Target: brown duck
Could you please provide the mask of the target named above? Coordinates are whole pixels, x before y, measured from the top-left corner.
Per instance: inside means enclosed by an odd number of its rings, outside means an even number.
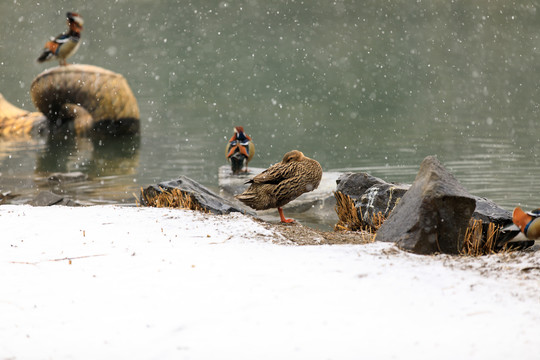
[[[284,218],[282,207],[302,194],[313,190],[317,188],[321,180],[322,174],[322,169],[320,165],[317,161],[307,157],[301,152],[296,149],[285,154],[281,162],[274,165],[257,175],[246,183],[251,184],[249,188],[241,194],[235,196],[237,199],[256,210],[263,210],[271,208],[277,208],[282,222],[288,223],[295,221],[291,219]]]

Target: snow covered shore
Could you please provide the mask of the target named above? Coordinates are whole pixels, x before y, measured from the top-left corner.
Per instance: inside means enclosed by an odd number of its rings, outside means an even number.
[[[0,205],[0,359],[381,359],[538,359],[540,346],[540,251],[496,255],[474,259],[448,256],[418,256],[402,252],[390,244],[297,246],[283,244],[280,234],[243,215],[216,216],[181,210],[108,206],[78,207],[40,207]]]

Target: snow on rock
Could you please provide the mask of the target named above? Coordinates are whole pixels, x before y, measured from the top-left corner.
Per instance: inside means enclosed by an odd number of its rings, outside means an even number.
[[[219,216],[181,210],[109,206],[63,207],[0,206],[1,235],[0,240],[0,359],[151,359],[206,359],[223,358],[246,359],[408,359],[501,359],[505,358],[536,359],[540,345],[540,256],[538,251],[515,255],[495,255],[478,259],[446,256],[421,256],[404,253],[391,244],[299,246],[275,245],[277,235],[245,215],[237,214]]]

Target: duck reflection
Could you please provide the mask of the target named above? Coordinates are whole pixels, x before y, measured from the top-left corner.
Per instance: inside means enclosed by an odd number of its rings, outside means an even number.
[[[41,188],[46,186],[53,192],[73,195],[76,200],[80,200],[84,203],[123,202],[128,198],[132,198],[131,193],[136,189],[134,176],[139,164],[140,135],[94,139],[92,138],[77,137],[65,132],[50,134],[46,145],[37,157],[35,172],[37,185]]]

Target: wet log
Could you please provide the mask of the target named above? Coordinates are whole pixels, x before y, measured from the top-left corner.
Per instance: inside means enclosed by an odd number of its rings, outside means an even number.
[[[120,74],[95,66],[78,64],[74,65],[54,67],[43,72],[36,77],[32,83],[30,91],[33,103],[49,120],[49,126],[52,128],[70,125],[77,135],[88,136],[116,136],[137,134],[140,130],[140,116],[137,102],[125,78]]]
[[[0,136],[13,138],[20,137],[29,137],[37,135],[44,132],[48,129],[48,124],[47,119],[41,112],[30,112],[19,108],[10,103],[0,94]]]
[[[74,65],[55,67],[44,71],[35,78],[31,86],[30,93],[34,104],[40,112],[30,112],[17,107],[7,102],[0,93],[0,136],[8,137],[25,136],[32,136],[50,131],[67,128],[81,136],[106,137],[115,136],[134,135],[140,133],[140,116],[137,102],[125,78],[120,74],[95,66],[78,64]]]

